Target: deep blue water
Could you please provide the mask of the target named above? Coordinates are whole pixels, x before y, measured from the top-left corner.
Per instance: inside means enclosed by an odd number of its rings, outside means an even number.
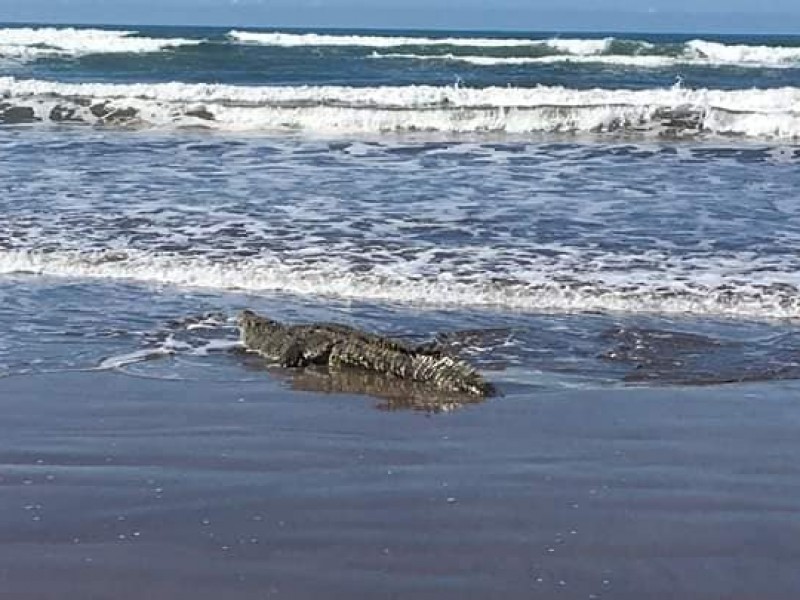
[[[110,29],[136,30],[138,36],[161,39],[175,38],[202,41],[197,46],[180,46],[169,52],[136,54],[122,53],[54,57],[3,69],[19,76],[74,81],[113,82],[165,82],[176,81],[254,85],[345,85],[349,86],[430,85],[507,86],[556,85],[579,89],[598,87],[641,89],[672,85],[680,75],[687,86],[735,90],[743,85],[758,87],[796,86],[800,84],[800,36],[776,36],[653,34],[602,32],[594,34],[561,32],[502,33],[486,31],[456,33],[456,37],[476,39],[546,40],[550,39],[615,40],[602,54],[617,56],[659,56],[675,58],[676,63],[653,68],[637,68],[635,64],[607,65],[566,63],[480,66],[449,60],[422,60],[411,58],[374,59],[373,52],[427,56],[478,56],[503,58],[552,56],[558,51],[537,47],[479,47],[412,43],[386,48],[367,46],[327,46],[305,45],[288,47],[232,43],[228,28],[182,27],[106,27]],[[768,63],[758,66],[735,60],[706,66],[679,62],[687,42],[699,39],[729,46],[795,48],[795,57],[776,68]],[[334,30],[258,29],[259,32],[279,31],[299,35],[311,33],[338,37],[367,36],[442,39],[452,35],[440,31]],[[654,47],[644,48],[642,42]]]

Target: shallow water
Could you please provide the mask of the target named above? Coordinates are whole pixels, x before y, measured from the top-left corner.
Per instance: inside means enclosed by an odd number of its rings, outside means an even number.
[[[493,307],[534,312],[618,311],[774,318],[799,316],[797,246],[800,241],[800,217],[793,193],[798,184],[795,150],[782,147],[667,144],[429,142],[417,140],[329,141],[300,138],[221,138],[202,134],[160,135],[57,130],[44,132],[3,130],[5,189],[0,205],[5,217],[0,236],[0,273],[26,272],[101,279],[128,278],[167,284],[335,296],[355,300],[404,300],[414,304]]]
[[[341,321],[388,334],[428,340],[441,333],[478,329],[506,331],[459,349],[510,389],[637,382],[701,384],[797,377],[799,360],[794,322],[800,315],[799,275],[800,211],[793,195],[798,182],[795,149],[768,145],[601,143],[595,141],[441,140],[413,137],[373,140],[330,140],[302,137],[235,137],[192,133],[168,134],[22,128],[1,130],[5,192],[0,199],[0,291],[4,299],[0,317],[7,335],[0,346],[0,372],[7,374],[65,368],[120,367],[182,378],[181,369],[203,371],[219,360],[231,360],[227,351],[239,338],[232,321],[237,311],[248,306],[290,322]],[[190,319],[215,312],[207,328],[198,328]],[[701,344],[684,333],[703,336]]]
[[[95,372],[114,371],[151,379],[243,383],[273,379],[284,389],[337,389],[337,383],[320,374],[266,369],[263,359],[242,354],[235,317],[246,306],[288,323],[337,321],[413,343],[438,341],[447,351],[465,358],[481,369],[505,397],[526,397],[544,391],[614,388],[633,386],[702,386],[737,382],[800,379],[800,343],[793,329],[779,322],[615,314],[539,314],[481,309],[421,308],[405,303],[370,303],[277,294],[257,295],[116,282],[65,281],[61,278],[6,277],[0,284],[0,325],[5,333],[0,348],[0,377],[79,371]],[[365,388],[377,393],[379,381],[364,382]],[[342,379],[338,389],[353,391]]]

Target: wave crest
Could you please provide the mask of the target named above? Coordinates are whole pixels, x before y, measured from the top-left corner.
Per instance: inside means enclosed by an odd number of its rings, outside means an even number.
[[[685,55],[690,58],[696,58],[709,63],[748,66],[800,66],[800,47],[753,46],[747,45],[730,45],[697,39],[687,43]]]
[[[461,55],[452,53],[427,55],[423,54],[388,53],[382,54],[374,51],[369,57],[375,59],[394,59],[428,61],[460,62],[478,66],[510,66],[563,63],[583,64],[625,65],[646,68],[656,68],[673,66],[682,62],[674,57],[651,55],[607,55],[603,54],[581,55],[562,54],[541,56],[500,56]],[[689,64],[693,61],[687,60],[683,64]]]
[[[47,28],[10,28],[0,29],[0,57],[25,60],[57,56],[75,57],[91,54],[114,53],[149,53],[179,46],[199,44],[203,41],[180,38],[153,38],[139,36],[137,31],[72,28]]]
[[[786,88],[770,90],[692,90],[679,87],[644,90],[576,90],[560,87],[510,88],[474,88],[419,86],[362,88],[329,86],[265,87],[173,83],[165,84],[69,84],[0,77],[0,123],[66,122],[153,127],[202,126],[221,130],[304,131],[328,134],[377,134],[386,132],[505,133],[598,133],[621,132],[647,136],[726,135],[780,139],[800,139],[800,88]]]
[[[606,51],[611,45],[613,38],[594,39],[570,39],[560,38],[538,39],[503,38],[430,37],[377,36],[373,35],[333,35],[312,33],[300,34],[277,32],[258,32],[231,30],[228,34],[229,38],[237,42],[271,46],[293,47],[312,46],[329,46],[385,48],[405,46],[448,46],[482,48],[515,48],[537,46],[546,46],[556,51],[573,54],[597,54]]]
[[[238,31],[233,29],[227,35],[233,42],[280,47],[354,47],[383,49],[398,48],[416,48],[416,52],[389,54],[395,58],[403,57],[424,60],[454,60],[482,66],[536,64],[570,62],[625,65],[652,68],[680,65],[762,67],[800,67],[800,47],[733,44],[697,39],[682,43],[659,43],[610,37],[600,38],[545,38],[541,39],[462,37],[411,37],[407,36],[363,35]],[[487,53],[460,54],[454,51],[464,49],[483,50]],[[503,50],[513,50],[515,54],[497,54]],[[451,53],[442,52],[442,49],[453,49]]]

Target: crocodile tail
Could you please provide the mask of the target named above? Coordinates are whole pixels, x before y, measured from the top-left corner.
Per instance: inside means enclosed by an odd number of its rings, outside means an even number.
[[[417,381],[427,383],[440,390],[447,392],[468,394],[478,396],[490,396],[495,394],[494,387],[484,379],[478,371],[462,360],[448,356],[424,355],[417,355],[412,358],[412,369],[411,378]]]

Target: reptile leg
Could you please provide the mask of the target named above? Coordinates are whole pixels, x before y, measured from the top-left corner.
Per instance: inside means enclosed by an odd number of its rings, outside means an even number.
[[[304,355],[303,348],[299,343],[292,343],[282,351],[279,361],[280,365],[284,367],[304,367],[309,364]]]

